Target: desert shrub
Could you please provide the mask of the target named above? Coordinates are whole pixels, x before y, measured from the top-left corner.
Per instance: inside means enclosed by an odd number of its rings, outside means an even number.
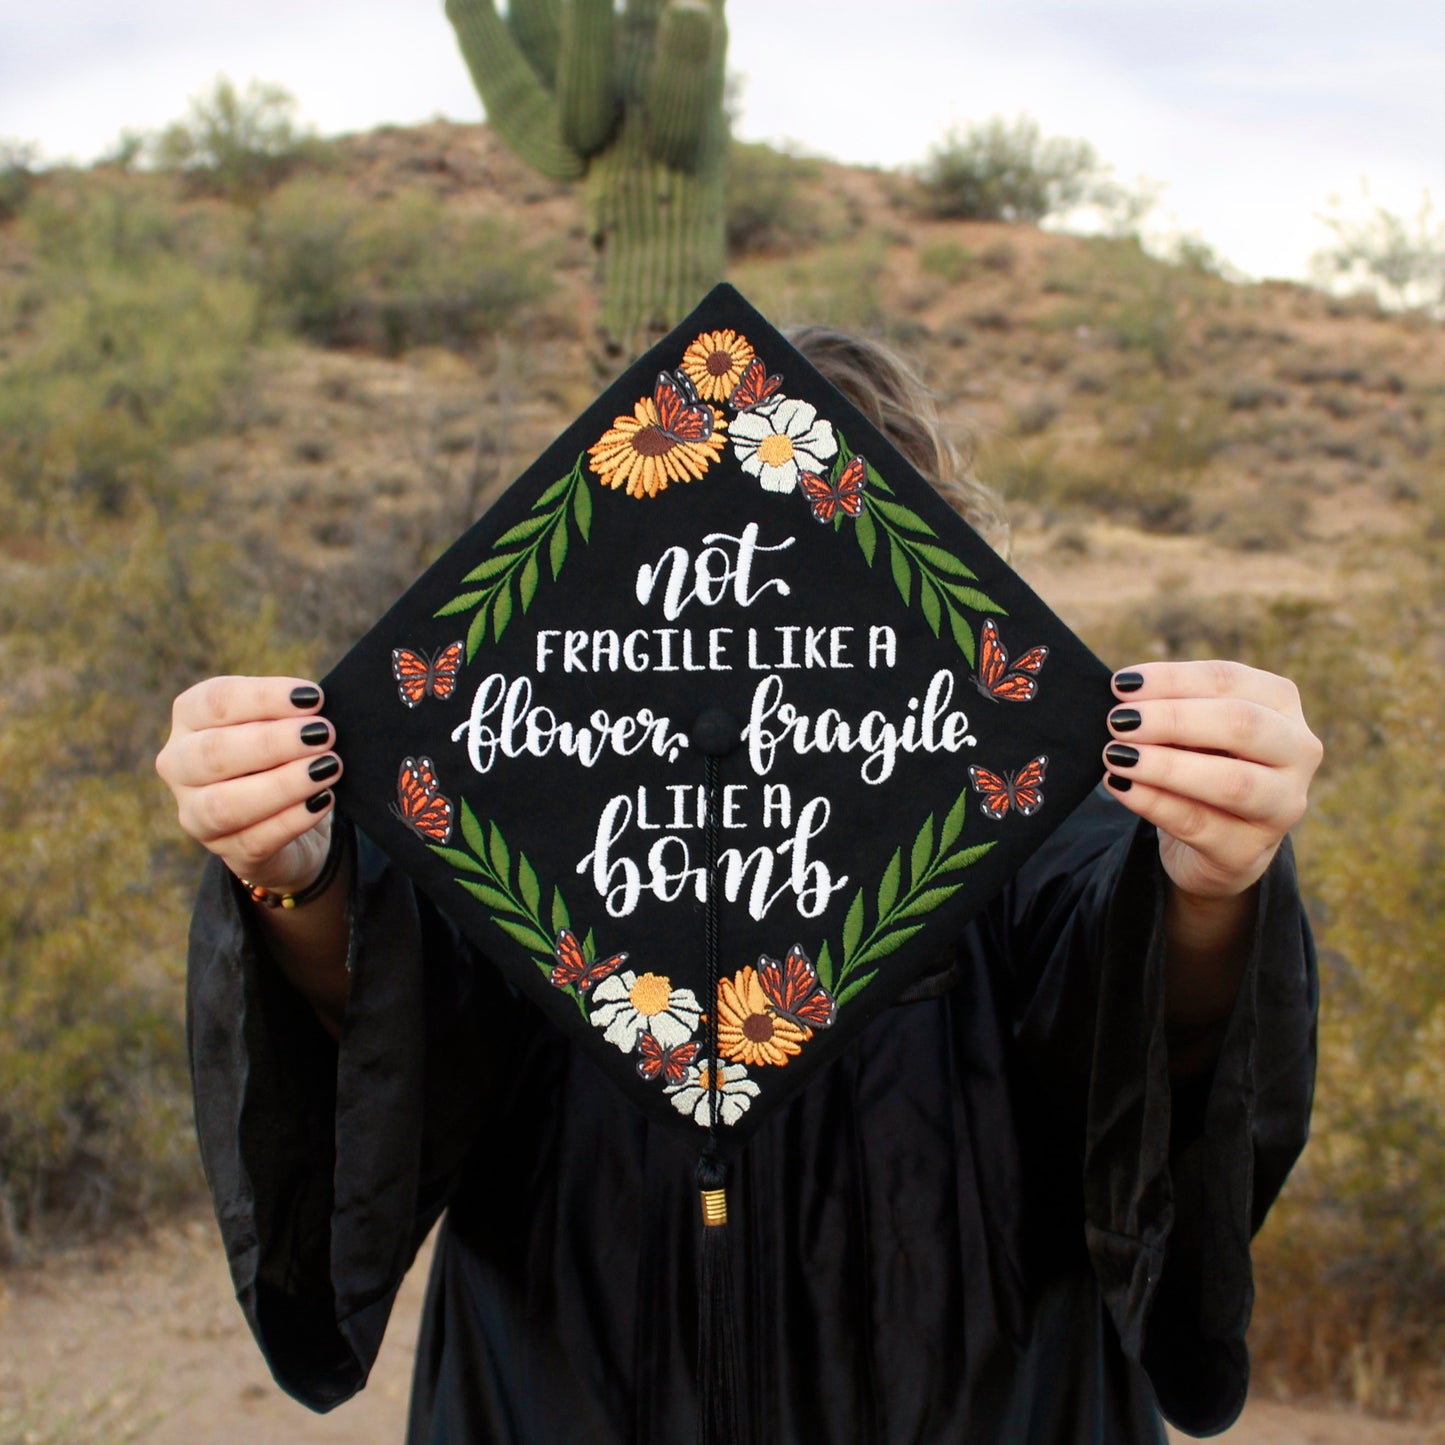
[[[181,172],[197,189],[243,203],[253,202],[287,176],[304,156],[317,153],[316,143],[296,126],[297,102],[284,88],[251,81],[243,93],[228,79],[220,76],[206,94],[191,98],[186,116],[167,125],[149,144],[150,157],[160,169]]]
[[[1010,122],[998,117],[969,125],[966,130],[952,129],[930,152],[919,175],[929,212],[942,218],[1037,222],[1072,209],[1088,201],[1108,172],[1091,144],[1081,139],[1044,138],[1036,121],[1023,115]]]
[[[929,243],[919,251],[919,267],[926,274],[937,276],[951,285],[956,285],[966,280],[976,272],[979,262],[977,252],[953,240],[942,240]]]
[[[1315,253],[1311,265],[1316,278],[1337,291],[1370,293],[1397,309],[1418,307],[1437,316],[1445,310],[1445,222],[1436,218],[1430,196],[1426,192],[1415,215],[1409,218],[1380,205],[1371,205],[1366,216],[1348,215],[1337,207],[1331,214],[1318,217],[1333,233],[1335,243]]]
[[[364,345],[393,354],[421,344],[461,345],[505,326],[522,310],[544,298],[551,286],[546,254],[503,221],[450,215],[435,197],[420,191],[405,191],[379,202],[358,197],[338,181],[299,179],[280,188],[261,212],[259,226],[259,280],[268,315],[304,337],[328,345]]]
[[[19,213],[30,193],[34,182],[34,164],[37,151],[32,144],[0,139],[0,223],[9,220]]]
[[[823,323],[856,332],[880,332],[885,326],[882,280],[888,254],[883,240],[871,237],[862,241],[821,246],[810,251],[806,258],[748,261],[733,270],[738,284],[768,314],[786,323]]]
[[[826,230],[820,204],[810,188],[820,173],[818,161],[795,156],[764,143],[749,143],[733,140],[728,150],[726,182],[726,230],[728,255],[736,256],[782,251],[816,242]]]

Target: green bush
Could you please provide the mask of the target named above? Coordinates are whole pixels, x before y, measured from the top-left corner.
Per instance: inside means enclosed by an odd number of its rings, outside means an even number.
[[[1445,223],[1436,218],[1428,192],[1413,218],[1405,217],[1382,206],[1372,206],[1365,217],[1348,216],[1338,211],[1318,218],[1334,233],[1334,244],[1315,253],[1311,268],[1321,281],[1337,289],[1361,288],[1398,309],[1417,307],[1437,316],[1445,311]]]
[[[0,144],[0,223],[11,219],[20,212],[31,191],[34,181],[33,165],[36,157],[36,148],[28,143],[3,140]]]
[[[826,231],[819,202],[809,189],[821,173],[819,164],[812,159],[794,156],[766,144],[731,141],[726,172],[726,230],[728,255],[739,256],[777,252],[817,242]]]
[[[1091,144],[1081,139],[1044,138],[1036,121],[1024,115],[1011,122],[997,116],[961,131],[954,127],[930,152],[919,174],[929,211],[940,218],[1037,222],[1066,212],[1092,200],[1108,173]]]

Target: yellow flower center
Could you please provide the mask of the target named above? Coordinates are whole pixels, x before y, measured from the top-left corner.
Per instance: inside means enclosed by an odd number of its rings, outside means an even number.
[[[792,459],[794,451],[790,437],[782,433],[773,433],[763,439],[758,447],[758,455],[765,464],[771,466],[782,466]]]
[[[699,1068],[697,1076],[697,1085],[705,1092],[710,1091],[712,1084],[712,1073],[709,1067],[703,1066]]]
[[[638,977],[628,994],[632,1007],[641,1015],[649,1017],[665,1012],[669,1004],[671,992],[670,978],[648,972]]]

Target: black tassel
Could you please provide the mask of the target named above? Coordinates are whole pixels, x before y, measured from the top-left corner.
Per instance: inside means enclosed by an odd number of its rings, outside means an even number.
[[[696,1177],[701,1196],[703,1223],[699,1276],[698,1380],[699,1398],[699,1445],[739,1445],[739,1394],[738,1341],[726,1197],[727,1167],[709,1151],[698,1162]]]

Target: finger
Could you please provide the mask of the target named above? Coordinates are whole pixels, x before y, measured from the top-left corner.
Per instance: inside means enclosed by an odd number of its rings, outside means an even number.
[[[1175,795],[1180,799],[1201,803],[1222,814],[1280,834],[1296,824],[1304,811],[1304,791],[1286,772],[1239,759],[1167,747],[1114,742],[1105,747],[1104,760],[1111,779],[1122,779]],[[1110,784],[1119,792],[1117,781]]]
[[[242,723],[182,734],[170,749],[164,776],[173,787],[203,787],[241,777],[265,772],[302,758],[309,758],[332,746],[335,735],[333,726],[325,719],[310,717],[293,721]]]
[[[220,841],[253,830],[260,824],[302,804],[323,789],[329,789],[341,774],[341,762],[335,753],[327,753],[309,760],[300,760],[260,773],[221,781],[206,787],[185,790],[180,799],[180,824],[187,833],[216,852]]]
[[[332,811],[334,795],[329,788],[324,790],[213,845],[212,850],[217,853],[236,876],[255,884],[280,891],[293,891],[291,886],[300,880],[270,876],[267,871],[289,846],[315,828],[334,826]]]
[[[1142,701],[1131,700],[1111,711],[1106,721],[1115,738],[1134,744],[1159,744],[1177,748],[1216,752],[1273,767],[1286,768],[1303,762],[1305,733],[1299,722],[1259,703],[1238,698],[1164,698]]]
[[[1236,662],[1217,660],[1158,662],[1133,665],[1114,674],[1112,685],[1117,697],[1131,702],[1165,698],[1237,698],[1254,702],[1286,715],[1301,716],[1299,695],[1295,684],[1286,678]]]
[[[206,679],[177,696],[173,708],[173,727],[178,730],[196,731],[254,721],[292,718],[316,712],[322,704],[323,694],[315,683],[300,678],[223,676]]]

